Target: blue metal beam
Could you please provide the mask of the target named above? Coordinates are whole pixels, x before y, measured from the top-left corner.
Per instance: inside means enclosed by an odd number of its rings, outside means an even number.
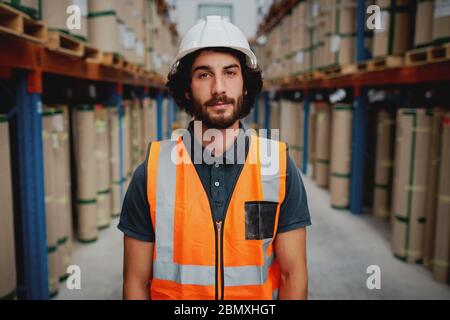
[[[45,205],[43,152],[41,107],[41,94],[28,92],[27,72],[19,72],[18,77],[18,83],[16,95],[17,115],[17,124],[20,200],[21,229],[20,236],[21,251],[23,254],[22,261],[24,273],[20,280],[18,291],[19,297],[26,299],[49,299],[47,249],[46,222]]]
[[[367,50],[365,48],[364,42],[365,35],[366,13],[366,0],[358,0],[357,5],[356,21],[357,25],[356,28],[357,32],[356,37],[356,61],[359,62],[363,61],[369,58]]]
[[[357,214],[362,213],[363,207],[364,196],[365,170],[364,159],[366,148],[366,135],[367,113],[368,106],[367,95],[367,90],[362,88],[354,88],[355,95],[352,134],[352,151],[350,203],[350,209],[352,213]],[[368,57],[368,53],[364,47],[365,28],[366,0],[358,0],[357,7],[357,27],[356,50],[356,61],[359,62],[366,60]]]
[[[352,155],[351,186],[350,209],[353,214],[361,214],[363,209],[365,174],[365,163],[366,137],[367,115],[367,110],[368,108],[367,101],[364,97],[366,94],[363,89],[364,95],[355,97],[354,106],[354,112],[352,134]]]
[[[310,106],[311,100],[311,96],[308,92],[305,96],[303,104],[304,111],[303,128],[303,147],[302,152],[303,150],[302,157],[302,171],[304,175],[307,175],[308,169],[308,152],[309,148],[308,143],[309,119]]]

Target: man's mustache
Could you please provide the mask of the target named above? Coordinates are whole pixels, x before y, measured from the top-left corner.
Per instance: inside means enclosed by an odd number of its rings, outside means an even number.
[[[220,104],[230,104],[234,105],[235,103],[235,99],[233,98],[228,97],[225,95],[220,95],[222,96],[217,96],[206,102],[205,105],[206,107],[213,106]]]

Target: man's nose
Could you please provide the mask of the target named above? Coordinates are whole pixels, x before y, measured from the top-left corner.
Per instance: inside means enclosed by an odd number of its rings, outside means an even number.
[[[213,91],[212,94],[215,95],[220,95],[225,94],[225,85],[224,80],[222,76],[218,76],[214,77]]]

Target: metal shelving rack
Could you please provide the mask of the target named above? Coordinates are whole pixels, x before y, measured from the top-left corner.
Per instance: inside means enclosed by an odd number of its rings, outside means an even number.
[[[8,113],[17,118],[17,136],[18,164],[17,168],[19,177],[18,186],[20,203],[17,214],[20,220],[19,249],[24,255],[20,257],[24,269],[22,278],[18,286],[18,294],[25,299],[49,299],[44,189],[43,145],[42,138],[42,121],[41,117],[42,105],[41,98],[43,91],[43,75],[52,74],[67,78],[74,78],[96,82],[108,83],[111,88],[107,102],[117,106],[119,119],[119,134],[120,170],[123,178],[124,171],[122,121],[123,113],[123,91],[125,85],[130,86],[137,92],[141,92],[140,99],[149,98],[149,88],[157,92],[157,123],[158,139],[162,139],[162,119],[164,92],[163,85],[150,77],[143,75],[137,75],[111,66],[89,63],[81,58],[72,57],[50,50],[41,44],[35,43],[7,35],[0,35],[0,78],[12,79],[16,82],[15,97],[15,107]],[[122,185],[121,194],[123,200],[125,191]]]
[[[291,79],[287,85],[266,85],[264,94],[265,100],[265,112],[266,116],[265,127],[269,127],[268,115],[270,111],[270,101],[268,97],[268,91],[302,91],[304,95],[303,105],[304,109],[303,153],[302,166],[302,172],[306,175],[308,168],[308,124],[310,105],[313,98],[312,91],[317,90],[327,90],[343,88],[349,88],[353,90],[354,98],[354,111],[352,139],[352,157],[350,211],[355,214],[360,214],[363,210],[363,197],[365,178],[365,169],[364,156],[367,145],[366,126],[368,119],[368,99],[367,94],[369,88],[387,88],[397,86],[427,84],[433,84],[450,81],[450,60],[411,66],[405,66],[345,75],[329,78],[306,80]],[[357,9],[356,62],[359,63],[368,59],[367,53],[364,47],[364,36],[366,13],[366,0],[358,0]],[[282,2],[275,10],[271,18],[260,27],[260,32],[263,33],[277,25],[281,20],[299,1],[295,0],[291,0]]]

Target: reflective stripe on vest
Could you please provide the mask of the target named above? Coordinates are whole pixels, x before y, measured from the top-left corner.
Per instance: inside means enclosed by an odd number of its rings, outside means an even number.
[[[155,236],[155,249],[157,253],[157,261],[153,261],[153,277],[158,279],[174,281],[181,284],[215,285],[215,266],[205,266],[181,265],[173,263],[173,254],[174,246],[173,242],[174,226],[174,199],[176,180],[176,172],[175,163],[171,160],[172,152],[176,146],[177,141],[166,140],[161,142],[158,164],[157,190],[156,196],[156,219]]]
[[[206,241],[212,237],[208,232],[213,232],[209,225],[203,224],[209,230],[193,230],[176,227],[176,215],[181,213],[193,219],[201,217],[213,225],[211,211],[206,216],[204,211],[210,211],[209,202],[208,207],[203,203],[207,196],[205,190],[196,190],[202,210],[187,210],[184,206],[192,205],[192,200],[185,200],[179,190],[186,190],[186,194],[193,191],[182,188],[190,187],[184,181],[188,180],[198,187],[201,183],[198,175],[192,174],[195,169],[189,158],[187,164],[177,164],[171,159],[174,153],[180,161],[179,149],[185,156],[187,152],[181,139],[177,141],[167,140],[153,143],[149,154],[147,187],[152,219],[155,231],[155,241],[153,265],[152,298],[157,298],[202,299],[215,299],[211,292],[216,285],[216,264],[212,258],[215,244]],[[280,205],[284,199],[286,169],[285,156],[281,159],[285,162],[280,166],[280,156],[285,154],[285,145],[277,141],[251,136],[249,152],[244,168],[247,177],[252,177],[252,181],[246,182],[260,181],[260,192],[255,191],[254,198],[260,201],[277,202],[277,207],[274,237],[261,240],[244,240],[245,244],[255,247],[259,242],[259,254],[248,261],[244,260],[234,266],[235,262],[225,263],[223,278],[225,288],[248,286],[266,286],[270,277],[270,269],[274,265],[273,240],[276,233]],[[227,222],[232,214],[244,204],[242,200],[235,200],[234,192],[227,211]],[[243,297],[257,299],[267,299],[276,298],[278,294],[278,284],[274,283],[269,295],[251,295]],[[190,234],[203,231],[206,235],[203,241],[198,241],[190,244]],[[177,246],[192,245],[192,252],[185,248],[187,254],[173,243],[175,238],[182,239]],[[202,294],[180,293],[186,285],[187,292],[201,292],[200,286],[207,287]],[[225,246],[229,246],[230,239],[226,236],[232,229],[227,229],[224,238]],[[249,265],[249,261],[263,257],[263,262]],[[181,260],[195,260],[195,263],[176,263]],[[254,168],[259,168],[258,177],[254,177]],[[272,277],[276,278],[280,275],[274,269]],[[185,256],[192,254],[198,256],[194,258]],[[196,247],[205,252],[195,252]],[[233,261],[240,258],[233,256]],[[252,168],[251,161],[255,161]],[[254,201],[252,197],[247,201]],[[284,148],[280,150],[282,144]]]

